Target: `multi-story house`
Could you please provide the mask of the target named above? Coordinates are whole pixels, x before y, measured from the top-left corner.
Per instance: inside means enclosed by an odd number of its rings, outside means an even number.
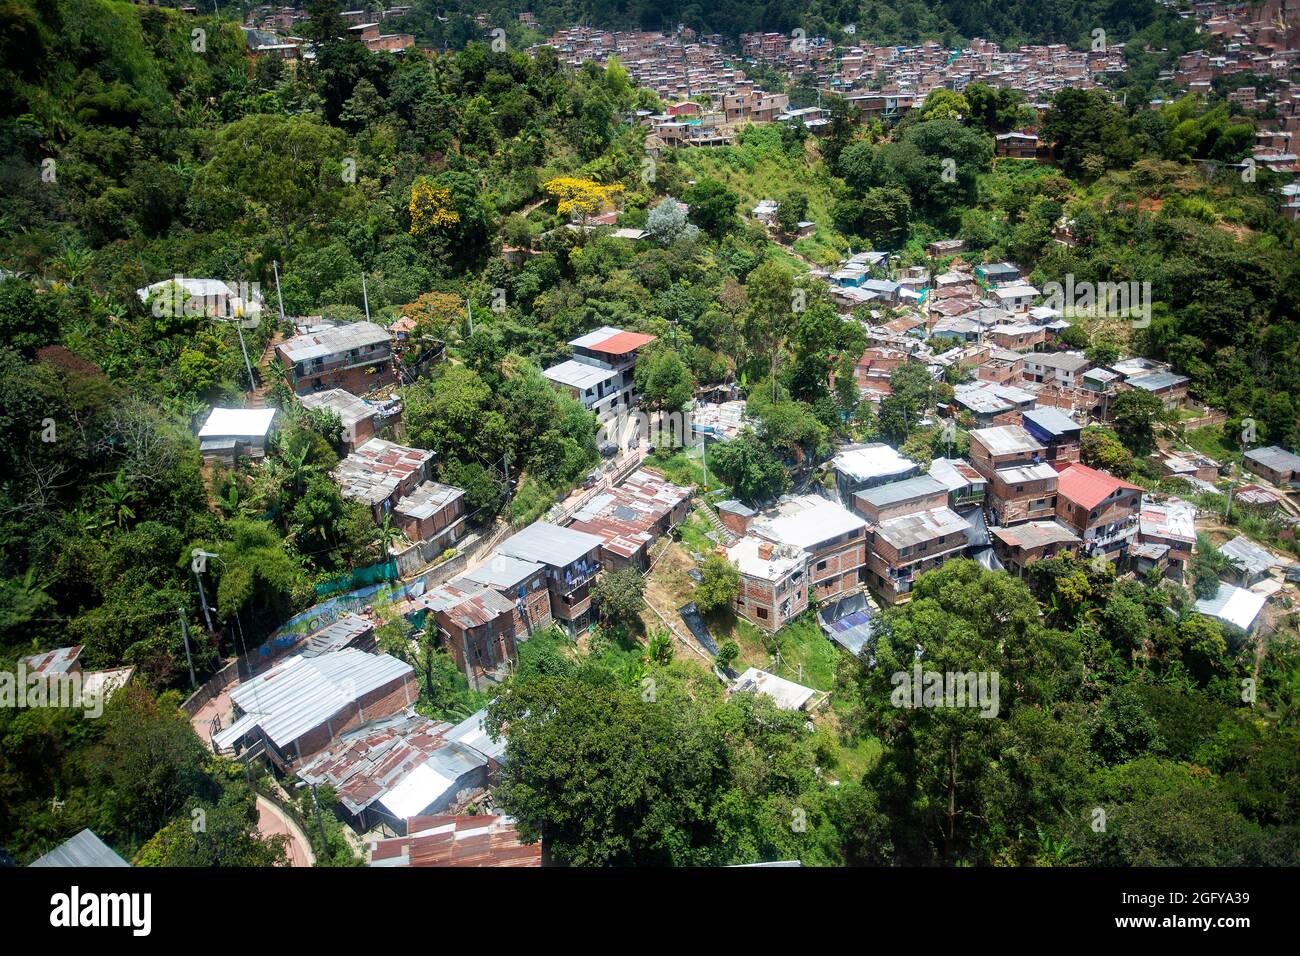
[[[1008,573],[1022,578],[1029,565],[1035,561],[1051,558],[1065,552],[1078,552],[1079,538],[1070,529],[1053,520],[1036,520],[1018,524],[1012,527],[991,527],[989,531],[992,539],[994,552]]]
[[[600,554],[605,541],[597,536],[543,522],[535,522],[504,541],[497,549],[498,554],[545,566],[552,613],[556,622],[574,637],[586,631],[593,622],[591,602],[591,585],[601,569]]]
[[[544,376],[562,390],[567,391],[602,420],[612,419],[635,404],[634,370],[639,351],[655,340],[655,336],[625,331],[610,327],[602,328],[569,341],[574,357],[543,371]]]
[[[1108,560],[1114,560],[1121,556],[1138,533],[1143,489],[1077,462],[1062,467],[1058,475],[1056,512],[1058,521],[1067,526],[1081,539],[1085,556],[1103,556]]]
[[[1027,521],[1051,519],[1056,513],[1057,472],[1043,460],[1047,449],[1019,426],[1005,425],[971,431],[970,459],[973,465],[988,481],[987,506],[990,525],[1009,525]]]
[[[868,552],[866,582],[886,603],[893,604],[907,599],[917,576],[938,566],[967,548],[969,523],[949,507],[949,487],[928,474],[856,493],[853,499],[854,510],[867,521],[866,534]]]
[[[775,632],[808,608],[807,568],[809,557],[805,551],[790,545],[778,545],[754,535],[748,535],[726,550],[726,556],[737,568],[741,578],[741,590],[732,605],[736,613],[764,630]]]
[[[1031,437],[1044,445],[1046,450],[1043,457],[1047,462],[1060,463],[1077,462],[1080,457],[1080,448],[1082,427],[1067,414],[1055,408],[1049,406],[1021,412],[1022,426]]]
[[[362,321],[293,336],[276,347],[277,354],[288,372],[291,385],[296,393],[302,394],[337,388],[359,395],[394,382],[391,342],[387,331],[374,323]]]

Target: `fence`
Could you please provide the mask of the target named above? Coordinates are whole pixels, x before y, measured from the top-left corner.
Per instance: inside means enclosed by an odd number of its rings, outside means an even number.
[[[387,561],[355,570],[315,585],[315,590],[318,597],[323,597],[343,591],[350,590],[381,582],[395,581],[400,575],[397,561],[391,558]]]

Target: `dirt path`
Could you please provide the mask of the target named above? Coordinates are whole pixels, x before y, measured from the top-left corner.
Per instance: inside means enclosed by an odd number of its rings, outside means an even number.
[[[288,851],[291,867],[309,867],[315,865],[315,858],[310,846],[310,842],[297,824],[269,798],[259,794],[256,798],[258,810],[258,832],[265,837],[284,835],[289,837]]]

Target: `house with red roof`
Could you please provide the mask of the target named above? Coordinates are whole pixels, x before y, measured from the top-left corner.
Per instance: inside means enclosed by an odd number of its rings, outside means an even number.
[[[1135,540],[1139,530],[1143,489],[1103,472],[1076,462],[1058,466],[1056,514],[1057,520],[1077,533],[1083,542],[1082,553],[1086,556],[1102,555],[1108,560],[1113,560],[1126,552],[1131,541]]]

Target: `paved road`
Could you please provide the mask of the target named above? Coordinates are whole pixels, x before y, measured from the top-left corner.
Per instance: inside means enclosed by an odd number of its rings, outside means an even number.
[[[263,836],[285,835],[289,837],[288,852],[292,867],[309,867],[314,865],[315,859],[306,836],[293,820],[288,817],[275,803],[259,793],[256,798],[259,815],[258,824],[259,833]]]

